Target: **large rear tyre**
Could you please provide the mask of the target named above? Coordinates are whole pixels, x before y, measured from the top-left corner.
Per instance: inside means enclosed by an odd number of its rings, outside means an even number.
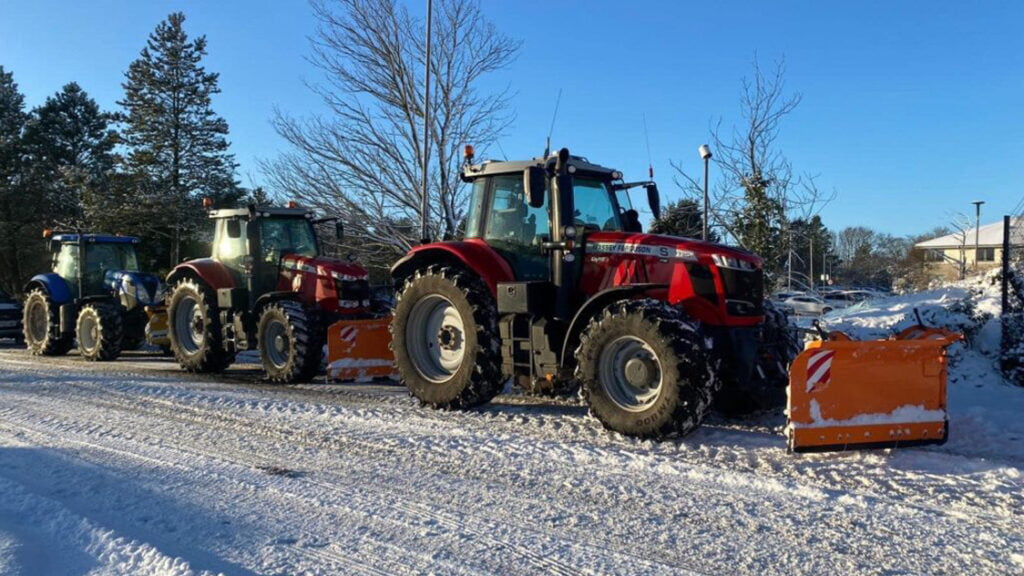
[[[168,309],[168,333],[174,355],[180,366],[190,372],[205,373],[222,371],[232,364],[235,354],[224,350],[221,323],[217,310],[215,293],[209,286],[187,277],[176,284],[169,300]]]
[[[402,380],[412,395],[426,405],[442,409],[465,409],[487,403],[503,389],[496,305],[487,286],[476,276],[456,268],[433,266],[418,271],[404,283],[398,295],[391,326],[392,338],[391,348]]]
[[[39,288],[35,288],[31,291],[26,299],[23,310],[23,334],[26,347],[32,355],[57,356],[66,354],[73,347],[73,340],[72,335],[62,335],[60,329],[59,307],[50,301],[45,291]]]
[[[323,351],[324,330],[315,311],[305,309],[299,302],[287,300],[272,303],[266,306],[261,314],[257,330],[261,360],[268,379],[275,382],[295,383],[308,382],[315,378],[321,366]]]
[[[124,331],[123,318],[119,307],[109,303],[100,302],[84,304],[79,312],[76,324],[76,338],[80,355],[85,359],[91,361],[111,361],[117,359],[121,352],[121,348]]]
[[[709,367],[708,353],[696,326],[678,309],[658,300],[645,299],[619,301],[607,307],[585,327],[577,353],[576,375],[581,385],[581,392],[593,415],[607,428],[627,435],[648,438],[658,438],[673,434],[685,435],[698,427],[705,417],[718,384],[717,377]]]

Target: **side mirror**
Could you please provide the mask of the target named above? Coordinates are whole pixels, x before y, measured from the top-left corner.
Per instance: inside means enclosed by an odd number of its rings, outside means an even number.
[[[660,195],[656,184],[652,182],[646,186],[649,206],[652,213],[655,219],[659,219],[661,214],[660,205]]]
[[[241,221],[237,219],[231,219],[226,222],[226,231],[229,238],[236,239],[241,237]]]
[[[335,222],[335,238],[338,240],[342,240],[344,237],[344,225],[342,221],[339,220]]]
[[[533,208],[539,208],[544,205],[545,197],[547,176],[544,168],[539,166],[530,166],[524,170],[524,189],[529,206]]]

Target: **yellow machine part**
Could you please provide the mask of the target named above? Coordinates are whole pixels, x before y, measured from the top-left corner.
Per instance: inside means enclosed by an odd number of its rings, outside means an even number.
[[[146,306],[144,309],[148,317],[148,321],[145,332],[147,343],[154,346],[165,347],[171,346],[168,334],[168,321],[167,310],[165,306],[161,305],[159,306]]]
[[[327,336],[328,350],[327,354],[328,362],[327,375],[330,380],[362,380],[394,376],[395,372],[393,355],[390,349],[391,335],[389,329],[390,317],[368,319],[342,320],[328,326]]]
[[[788,399],[788,446],[791,452],[831,451],[858,448],[878,448],[945,443],[948,432],[946,401],[947,361],[945,348],[963,336],[940,329],[916,327],[904,331],[891,340],[860,341],[838,338],[810,343],[791,365]]]

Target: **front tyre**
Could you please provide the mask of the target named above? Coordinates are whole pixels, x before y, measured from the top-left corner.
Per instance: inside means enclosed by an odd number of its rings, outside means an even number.
[[[23,309],[23,331],[24,341],[27,349],[32,355],[57,356],[66,354],[73,346],[72,335],[61,335],[60,324],[59,307],[50,300],[45,291],[39,288],[35,288],[31,291],[26,299]]]
[[[443,409],[465,409],[487,403],[502,390],[502,380],[496,305],[489,289],[477,276],[453,267],[432,266],[415,272],[403,285],[398,295],[391,326],[392,338],[391,346],[401,378],[411,394],[425,405]]]
[[[168,307],[168,333],[174,355],[180,366],[187,371],[201,373],[218,372],[227,368],[234,361],[234,354],[226,351],[224,347],[220,320],[217,309],[215,292],[208,286],[190,278],[186,278],[176,284],[170,297]]]
[[[79,313],[76,324],[76,338],[80,355],[85,359],[91,361],[109,361],[117,359],[121,351],[124,332],[123,318],[118,306],[108,303],[101,302],[84,304]]]
[[[716,377],[709,368],[707,352],[695,325],[679,310],[657,299],[619,301],[607,307],[584,329],[576,355],[578,360],[576,375],[581,384],[581,392],[593,415],[607,428],[627,435],[649,438],[659,438],[671,434],[687,434],[699,426],[706,414],[717,385]]]
[[[323,345],[323,330],[315,312],[304,308],[299,302],[284,300],[268,304],[261,314],[258,326],[258,337],[260,356],[268,379],[275,382],[297,383],[311,381],[318,373],[321,365]]]

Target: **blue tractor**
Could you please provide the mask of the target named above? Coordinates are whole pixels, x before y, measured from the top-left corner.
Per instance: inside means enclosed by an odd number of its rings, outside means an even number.
[[[66,354],[76,341],[82,358],[95,361],[115,360],[124,350],[136,349],[145,341],[158,344],[153,334],[147,334],[147,307],[159,307],[163,300],[162,286],[157,276],[140,272],[136,252],[139,238],[93,234],[51,234],[47,233],[54,271],[34,276],[25,287],[27,295],[23,310],[24,339],[28,350],[34,355],[56,356]]]

